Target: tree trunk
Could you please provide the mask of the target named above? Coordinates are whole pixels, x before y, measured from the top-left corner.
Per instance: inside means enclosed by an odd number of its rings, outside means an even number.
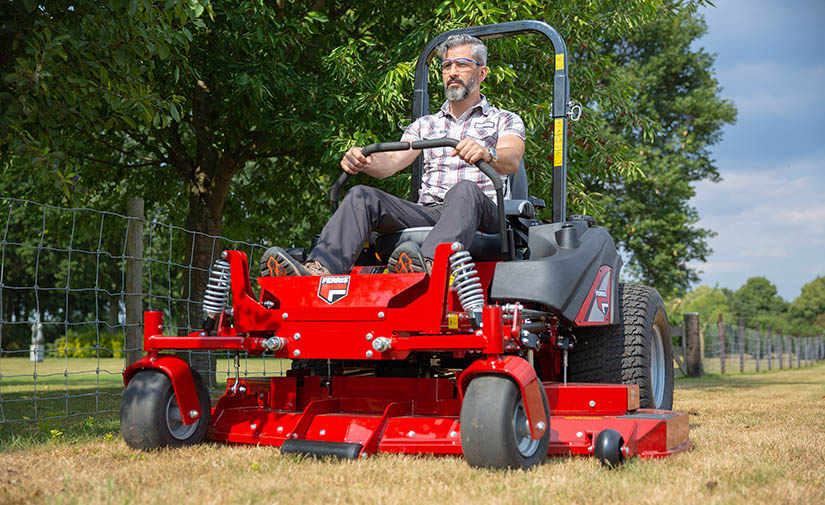
[[[234,156],[230,148],[224,147],[224,151],[218,151],[215,146],[211,124],[213,113],[211,109],[211,93],[205,82],[197,81],[192,94],[192,127],[195,134],[194,156],[190,156],[191,149],[184,145],[180,133],[180,125],[174,121],[170,127],[170,140],[169,160],[174,165],[184,181],[189,207],[186,222],[186,255],[185,264],[189,272],[184,279],[183,296],[186,301],[186,313],[181,319],[188,332],[201,331],[203,323],[202,301],[211,266],[222,250],[220,239],[225,204],[232,178],[244,163],[243,159]],[[215,370],[216,354],[206,352],[200,353],[190,352],[187,357],[192,368],[198,370],[212,387],[216,384]]]

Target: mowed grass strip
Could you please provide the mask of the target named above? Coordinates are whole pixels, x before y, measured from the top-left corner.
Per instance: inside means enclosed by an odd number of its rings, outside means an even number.
[[[709,377],[697,380],[682,379],[677,382],[675,408],[691,413],[692,451],[664,460],[644,461],[635,458],[618,470],[605,470],[592,458],[556,458],[529,472],[471,470],[461,458],[444,457],[380,455],[363,461],[321,461],[282,456],[276,448],[209,444],[186,448],[145,453],[129,449],[116,433],[80,440],[58,439],[0,453],[0,503],[176,504],[368,503],[373,504],[443,503],[456,504],[500,503],[573,504],[630,503],[639,504],[684,503],[825,504],[825,364],[813,367],[742,376]]]

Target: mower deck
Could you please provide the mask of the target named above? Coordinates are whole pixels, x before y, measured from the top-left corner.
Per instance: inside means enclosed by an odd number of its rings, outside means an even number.
[[[285,452],[352,458],[368,456],[379,452],[414,454],[462,454],[459,417],[461,405],[454,381],[449,379],[382,378],[368,377],[331,377],[328,386],[321,386],[321,377],[242,378],[236,392],[233,378],[228,383],[227,391],[214,408],[208,438],[218,441],[279,446]],[[546,382],[544,386],[551,414],[549,421],[550,432],[549,455],[592,455],[595,435],[608,428],[618,431],[624,440],[624,457],[661,458],[689,449],[687,413],[638,408],[638,386],[602,384],[566,384]]]

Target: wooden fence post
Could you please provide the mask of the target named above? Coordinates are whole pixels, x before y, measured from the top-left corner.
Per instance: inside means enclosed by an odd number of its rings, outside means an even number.
[[[124,358],[127,366],[140,359],[143,353],[142,337],[143,331],[142,320],[142,277],[144,201],[139,198],[128,198],[127,203],[127,211],[128,221],[126,247],[126,268],[125,277],[126,333]]]
[[[788,346],[788,351],[789,369],[794,367],[794,339],[793,335],[789,329],[787,336]]]
[[[744,318],[739,317],[738,340],[739,347],[740,365],[740,373],[744,373],[744,343],[745,339],[744,330]]]
[[[778,333],[778,339],[777,346],[778,344],[779,362],[779,368],[781,371],[784,367],[784,339],[783,330],[779,328]]]
[[[773,342],[772,328],[769,327],[766,336],[767,349],[768,359],[768,371],[772,370],[773,352]]]
[[[725,373],[725,363],[726,359],[725,344],[725,334],[723,322],[723,317],[721,311],[718,316],[718,334],[720,350],[720,373],[723,374]]]
[[[760,355],[761,351],[760,340],[760,326],[758,321],[755,325],[755,348],[756,368],[756,372],[759,373],[760,371]]]
[[[685,355],[687,375],[693,377],[701,377],[702,373],[702,361],[700,341],[699,322],[698,312],[683,313],[684,329],[683,342],[685,342]]]
[[[800,338],[799,333],[796,337],[796,352],[797,368],[801,368],[802,364],[802,361],[800,349],[800,342],[801,336]]]
[[[809,342],[809,335],[805,332],[803,339],[804,337],[804,342],[803,346],[804,350],[804,360],[805,366],[809,366],[810,364],[809,347],[810,349]]]

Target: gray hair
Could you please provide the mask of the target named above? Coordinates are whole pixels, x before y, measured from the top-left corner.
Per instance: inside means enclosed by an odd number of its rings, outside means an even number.
[[[438,45],[436,49],[439,59],[444,59],[448,50],[457,47],[468,45],[472,47],[472,55],[474,60],[486,66],[487,56],[487,48],[481,40],[472,36],[464,34],[456,34],[448,37],[445,41]]]

